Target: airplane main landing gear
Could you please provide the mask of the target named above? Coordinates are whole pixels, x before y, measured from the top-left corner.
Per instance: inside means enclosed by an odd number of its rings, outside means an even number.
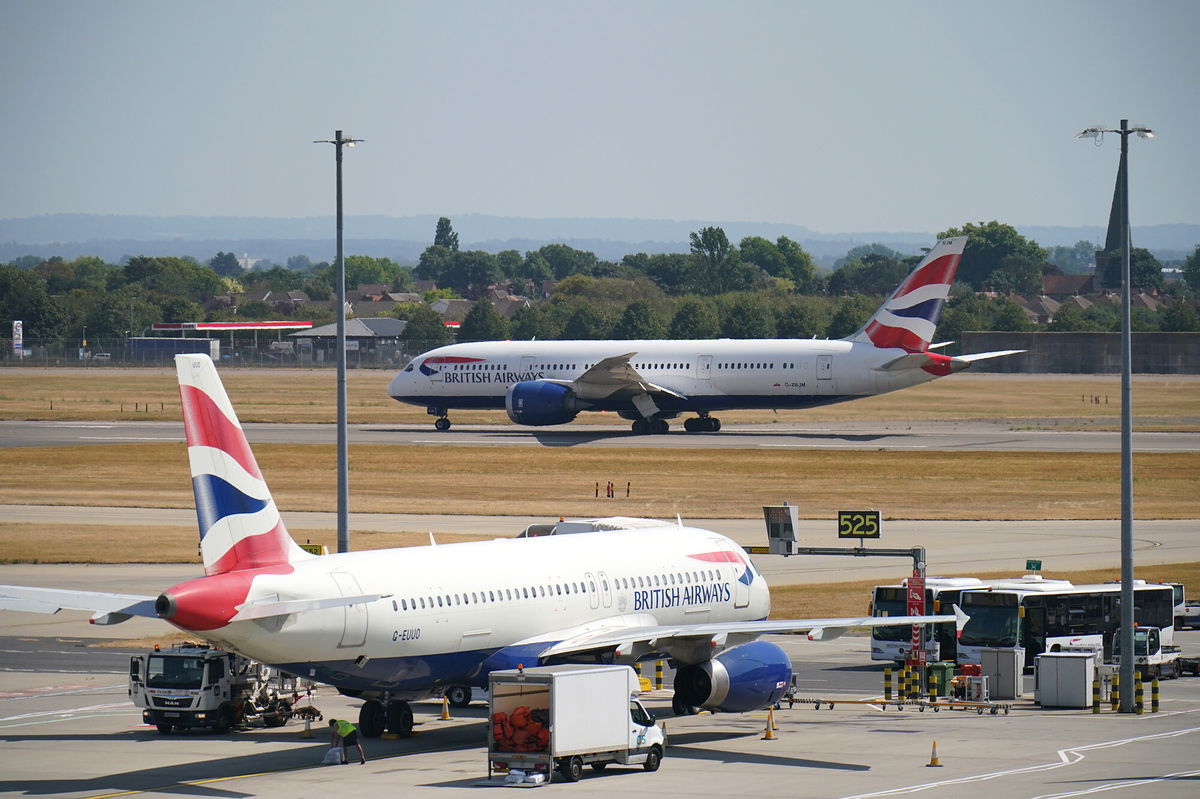
[[[631,427],[632,431],[635,435],[654,434],[665,434],[669,432],[669,423],[664,419],[649,419],[642,418],[633,421]]]
[[[385,703],[378,700],[368,700],[360,707],[358,726],[363,736],[369,738],[379,738],[386,731],[402,737],[410,737],[413,729],[413,715],[409,702],[398,700],[390,700]]]
[[[721,423],[718,418],[712,417],[707,414],[702,414],[695,418],[686,419],[684,423],[684,427],[687,432],[719,432],[721,428]]]

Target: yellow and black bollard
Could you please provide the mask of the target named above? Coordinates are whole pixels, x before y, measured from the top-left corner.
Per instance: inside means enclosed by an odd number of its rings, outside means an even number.
[[[1092,680],[1092,714],[1100,714],[1100,702],[1101,694],[1099,677]]]
[[[1118,711],[1120,706],[1120,676],[1119,672],[1113,672],[1112,677],[1110,695],[1112,712]]]
[[[1156,676],[1151,683],[1151,712],[1155,713],[1159,712],[1160,706],[1159,680]]]
[[[1134,695],[1135,713],[1141,715],[1144,711],[1144,691],[1141,673],[1137,672],[1135,675],[1135,688]]]
[[[655,663],[655,679],[654,686],[655,690],[662,690],[663,686],[663,661],[658,659]]]
[[[927,684],[927,696],[932,700],[936,701],[938,694],[938,676],[935,670],[930,669],[928,673]]]
[[[892,685],[893,671],[891,667],[885,667],[883,671],[884,678],[883,689],[883,697],[885,701],[891,701],[893,692]]]

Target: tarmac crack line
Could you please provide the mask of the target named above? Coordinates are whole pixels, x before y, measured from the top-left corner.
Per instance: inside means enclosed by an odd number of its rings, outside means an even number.
[[[1076,764],[1084,760],[1087,752],[1117,747],[1132,743],[1138,743],[1175,737],[1200,731],[1200,726],[1180,730],[1103,742],[1058,750],[1058,762],[1049,763],[916,785],[844,797],[844,799],[873,799],[877,797],[895,796],[914,793],[935,788],[986,781],[1002,777],[1042,772]],[[1078,794],[1064,794],[1063,796],[1080,795]],[[1152,779],[1162,780],[1165,776]]]

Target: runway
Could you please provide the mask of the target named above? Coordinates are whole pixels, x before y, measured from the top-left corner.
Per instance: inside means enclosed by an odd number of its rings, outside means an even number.
[[[822,426],[793,423],[727,425],[720,433],[684,433],[677,424],[669,434],[634,436],[625,426],[599,425],[567,425],[536,429],[509,425],[459,425],[441,434],[429,426],[368,424],[348,426],[349,443],[357,445],[532,447],[594,447],[684,449],[804,449],[1075,452],[1120,452],[1120,434],[1116,431],[1017,429],[1003,422],[891,422],[865,421]],[[0,421],[0,447],[58,446],[183,441],[182,422],[90,422]],[[333,424],[282,424],[248,423],[243,426],[251,443],[333,444],[337,438]],[[1143,453],[1200,451],[1200,433],[1174,432],[1134,432],[1134,451]]]

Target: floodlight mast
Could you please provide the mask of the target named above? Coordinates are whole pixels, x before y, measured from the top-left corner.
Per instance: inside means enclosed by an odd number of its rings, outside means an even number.
[[[1122,654],[1119,673],[1122,687],[1119,705],[1120,713],[1134,713],[1134,588],[1132,531],[1132,429],[1131,394],[1131,331],[1130,316],[1131,294],[1131,236],[1129,218],[1127,155],[1129,134],[1135,133],[1142,138],[1154,138],[1154,131],[1145,127],[1129,128],[1127,119],[1121,119],[1119,129],[1088,128],[1078,134],[1076,138],[1094,138],[1098,146],[1102,142],[1104,133],[1115,133],[1121,136],[1120,166],[1118,173],[1117,200],[1120,204],[1123,243],[1122,264],[1122,303],[1121,446],[1121,533],[1120,650]]]
[[[337,129],[334,140],[318,140],[313,143],[329,143],[335,146],[336,174],[336,258],[335,275],[337,311],[336,315],[337,417],[337,552],[349,552],[348,515],[348,465],[345,312],[345,275],[343,238],[342,146],[351,147],[362,140],[343,136],[343,132]]]

